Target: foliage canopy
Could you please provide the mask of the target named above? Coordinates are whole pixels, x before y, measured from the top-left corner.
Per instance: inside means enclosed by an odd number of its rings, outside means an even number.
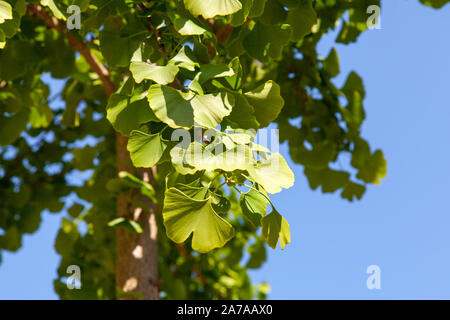
[[[44,209],[55,213],[67,210],[54,246],[62,259],[54,285],[61,298],[109,299],[117,297],[114,279],[114,227],[123,227],[138,233],[143,231],[137,222],[115,217],[117,195],[127,190],[147,197],[163,209],[157,220],[161,230],[158,236],[161,298],[264,298],[268,288],[266,284],[252,285],[247,274],[248,269],[260,267],[266,259],[266,242],[272,249],[290,242],[289,224],[268,197],[294,184],[294,176],[283,157],[256,142],[254,132],[270,125],[279,128],[281,142],[287,142],[291,159],[301,165],[312,189],[320,188],[325,193],[336,192],[349,201],[362,198],[368,184],[379,183],[386,173],[386,162],[381,151],[371,149],[360,133],[365,116],[363,105],[365,91],[362,80],[355,71],[350,73],[343,87],[337,88],[332,80],[340,74],[338,52],[333,48],[325,59],[318,55],[316,47],[323,36],[339,27],[336,43],[353,43],[367,27],[367,7],[380,4],[378,0],[70,0],[0,0],[0,7],[0,182],[0,250],[16,251],[20,248],[23,235],[38,230]],[[128,138],[127,148],[134,167],[158,167],[157,177],[150,183],[142,181],[136,172],[116,172],[115,131]],[[68,290],[63,282],[67,265],[80,265],[83,270],[83,290]],[[66,9],[72,5],[80,6],[81,30],[68,31],[63,22],[72,18]],[[63,91],[50,95],[49,78],[62,79]],[[350,155],[349,170],[336,169],[335,163],[342,154]],[[447,1],[421,0],[425,4],[441,8]],[[80,182],[72,177],[83,171],[90,177]],[[184,255],[172,241],[186,244]],[[190,133],[189,139],[183,139],[180,129]],[[228,161],[230,153],[236,161]]]

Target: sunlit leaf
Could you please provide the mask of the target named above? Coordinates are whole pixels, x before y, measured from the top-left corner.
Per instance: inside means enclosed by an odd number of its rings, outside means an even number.
[[[250,189],[247,193],[243,194],[239,200],[239,204],[245,217],[256,226],[259,226],[261,223],[261,219],[265,216],[267,208],[267,200],[263,194],[265,192],[262,190],[259,192],[255,190]]]
[[[12,12],[12,8],[10,4],[8,2],[4,1],[0,1],[0,23],[4,23],[5,21],[13,18]]]
[[[164,85],[173,82],[179,70],[179,68],[173,65],[161,66],[152,65],[144,62],[133,61],[130,66],[130,71],[131,71],[136,82],[141,83],[144,79],[151,80]]]
[[[269,125],[270,122],[276,119],[280,112],[284,104],[284,100],[280,94],[280,89],[279,85],[274,82],[270,80],[265,83],[257,88],[245,93],[245,96],[250,105],[252,105],[255,111],[255,116],[261,127],[265,127]]]
[[[192,248],[199,252],[204,253],[223,246],[234,236],[234,228],[214,211],[212,204],[212,198],[201,200],[196,200],[189,197],[179,190],[171,188],[166,191],[165,196],[163,214],[167,235],[170,239],[177,243],[183,243],[193,232],[192,243]]]
[[[196,16],[201,15],[205,18],[212,18],[219,15],[228,15],[234,13],[238,11],[242,8],[242,4],[237,0],[183,0],[186,7],[192,14]]]
[[[130,157],[135,167],[152,167],[158,163],[162,156],[167,145],[163,140],[161,134],[159,133],[152,134],[150,131],[150,127],[143,125],[140,129],[132,131],[128,142],[127,148],[130,153]]]
[[[279,240],[281,249],[285,248],[286,244],[290,243],[290,228],[288,223],[285,218],[281,216],[278,212],[274,210],[269,214],[262,218],[261,222],[262,226],[262,235],[270,247],[274,249],[276,248]]]
[[[184,93],[170,87],[158,85],[152,85],[149,90],[148,95],[150,106],[157,117],[163,122],[174,128],[184,128],[189,129],[196,123],[205,127],[214,128],[220,123],[223,118],[231,113],[232,105],[231,99],[234,98],[230,95],[217,93],[217,94],[198,95],[191,93]]]
[[[289,167],[285,159],[278,153],[274,153],[269,155],[267,160],[262,161],[253,166],[249,166],[248,169],[249,172],[256,182],[260,184],[267,192],[272,194],[280,192],[284,188],[290,188],[294,183],[295,178],[293,173]]]

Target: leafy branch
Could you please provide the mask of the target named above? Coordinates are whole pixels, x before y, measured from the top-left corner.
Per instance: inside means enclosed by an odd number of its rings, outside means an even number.
[[[56,30],[60,34],[66,36],[70,45],[81,54],[92,69],[99,77],[102,82],[106,92],[108,95],[112,95],[115,91],[115,84],[111,81],[109,72],[98,60],[90,51],[86,44],[82,41],[78,39],[71,33],[66,30],[64,23],[54,17],[50,16],[44,9],[41,5],[37,4],[27,4],[27,10],[29,13],[43,21],[48,27]]]

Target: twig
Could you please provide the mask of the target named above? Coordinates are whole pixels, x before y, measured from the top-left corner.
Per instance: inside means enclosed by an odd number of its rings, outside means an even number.
[[[164,47],[163,42],[162,44],[162,39],[160,35],[158,30],[156,29],[152,23],[151,18],[149,15],[146,19],[148,24],[147,28],[154,33],[158,47],[159,50],[162,55],[163,55],[167,60],[169,56]],[[147,9],[146,8],[141,2],[138,6],[140,10],[144,11]]]

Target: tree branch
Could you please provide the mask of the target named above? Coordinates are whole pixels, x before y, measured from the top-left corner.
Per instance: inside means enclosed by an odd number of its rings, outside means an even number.
[[[48,27],[56,30],[60,34],[66,36],[70,45],[83,56],[92,69],[99,77],[102,82],[106,92],[108,96],[112,95],[115,91],[115,87],[114,83],[110,80],[110,76],[109,72],[98,60],[90,51],[86,44],[78,39],[66,29],[64,24],[56,18],[51,16],[45,11],[41,5],[37,4],[29,4],[27,7],[27,11],[34,16],[38,18],[44,22]]]
[[[165,49],[163,44],[161,40],[162,40],[160,35],[158,31],[154,26],[152,23],[151,18],[149,15],[146,19],[148,24],[147,29],[152,32],[153,32],[156,38],[157,45],[160,52],[164,57],[164,58],[168,59],[169,56]],[[140,10],[145,11],[146,9],[145,5],[141,3],[139,3],[138,6]]]

